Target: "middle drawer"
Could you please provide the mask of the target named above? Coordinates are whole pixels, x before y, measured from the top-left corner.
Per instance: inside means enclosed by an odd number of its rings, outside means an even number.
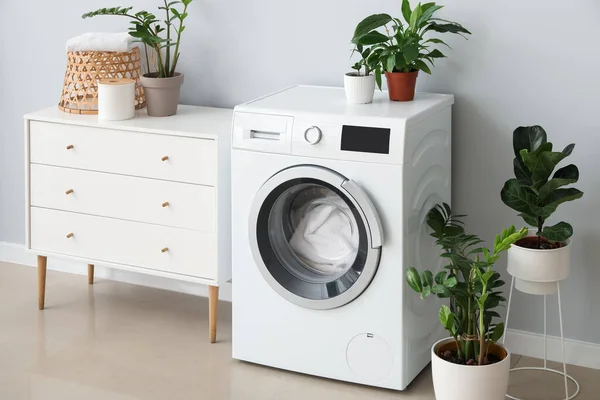
[[[206,232],[215,232],[216,210],[215,188],[213,187],[143,178],[35,164],[30,164],[30,201],[33,206],[122,219],[196,230]]]

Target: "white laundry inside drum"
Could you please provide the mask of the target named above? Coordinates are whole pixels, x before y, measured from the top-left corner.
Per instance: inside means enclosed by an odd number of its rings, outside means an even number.
[[[310,200],[294,212],[292,219],[297,224],[289,243],[296,256],[308,267],[318,273],[325,274],[340,274],[351,268],[357,256],[359,245],[359,235],[357,223],[351,209],[343,199],[330,189],[320,188],[320,197]]]

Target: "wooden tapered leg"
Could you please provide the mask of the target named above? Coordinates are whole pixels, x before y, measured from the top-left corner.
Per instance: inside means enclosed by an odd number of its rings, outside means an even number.
[[[217,321],[218,303],[218,299],[219,287],[217,286],[209,286],[209,323],[210,343],[216,343]]]
[[[37,256],[38,274],[38,302],[39,310],[43,310],[45,303],[45,294],[46,278],[47,260],[47,256]]]
[[[94,283],[94,265],[92,264],[88,264],[88,284],[90,284],[90,285]]]

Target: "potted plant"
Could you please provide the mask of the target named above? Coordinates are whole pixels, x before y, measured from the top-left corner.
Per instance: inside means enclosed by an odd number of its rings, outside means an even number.
[[[496,236],[493,249],[478,247],[482,241],[475,235],[467,233],[459,216],[453,216],[448,204],[435,206],[427,215],[427,221],[437,245],[443,249],[441,257],[448,262],[443,271],[435,273],[427,269],[419,274],[413,267],[407,270],[406,279],[409,286],[424,298],[433,294],[444,299],[449,299],[449,305],[442,305],[439,314],[440,321],[451,337],[439,341],[432,346],[432,373],[436,400],[503,400],[507,391],[510,366],[510,354],[508,350],[496,342],[504,335],[504,324],[493,321],[500,316],[494,309],[506,301],[499,289],[505,284],[493,267],[502,252],[509,249],[511,245],[526,235],[526,227],[517,232],[513,225]]]
[[[350,72],[345,74],[344,79],[344,86],[347,102],[351,104],[364,104],[371,103],[373,99],[375,86],[375,76],[370,72],[372,71],[367,62],[367,58],[371,51],[370,47],[365,47],[361,44],[357,44],[353,50],[352,54],[357,53],[362,57],[351,68],[357,72]],[[364,69],[364,74],[360,71]]]
[[[154,14],[146,11],[131,13],[132,7],[121,7],[103,8],[83,14],[81,18],[89,18],[102,15],[113,15],[126,17],[132,19],[129,34],[144,44],[145,49],[148,72],[141,77],[141,83],[145,90],[148,114],[152,116],[167,116],[176,114],[180,93],[180,89],[184,79],[184,75],[176,71],[180,55],[179,48],[182,34],[185,28],[184,21],[188,15],[187,9],[192,0],[170,1],[164,0],[164,5],[157,8],[164,11],[166,15],[166,20],[162,21],[163,27]],[[174,8],[179,5],[183,5],[183,9]],[[153,49],[150,55],[148,49]],[[151,66],[154,66],[154,71],[151,71]]]
[[[520,240],[508,253],[508,271],[515,279],[515,287],[524,292],[534,294],[550,294],[557,291],[557,282],[569,276],[572,226],[564,221],[548,227],[546,223],[560,204],[581,198],[584,193],[577,189],[564,187],[578,181],[579,173],[577,166],[571,164],[554,171],[558,164],[572,153],[575,145],[571,143],[561,151],[553,151],[553,144],[547,141],[547,134],[541,126],[518,127],[513,134],[513,146],[515,157],[513,162],[515,178],[509,179],[501,190],[501,199],[508,206],[517,211],[527,224],[535,228],[530,231],[531,235]]]
[[[458,23],[435,18],[434,14],[443,7],[432,2],[417,5],[412,11],[408,0],[402,0],[402,13],[405,23],[398,18],[394,18],[387,14],[374,14],[361,21],[356,28],[352,42],[357,45],[372,46],[367,60],[368,64],[375,65],[374,71],[378,86],[381,90],[381,75],[384,71],[387,81],[390,100],[401,101],[409,101],[414,99],[416,81],[419,70],[431,74],[429,64],[433,67],[435,59],[446,57],[439,49],[430,47],[437,44],[446,45],[440,38],[429,37],[429,32],[463,34],[471,33]],[[384,33],[380,31],[383,27]]]

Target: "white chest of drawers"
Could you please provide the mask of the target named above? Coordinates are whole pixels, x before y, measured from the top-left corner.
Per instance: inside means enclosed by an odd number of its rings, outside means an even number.
[[[93,283],[94,264],[209,285],[210,339],[215,342],[218,287],[231,278],[230,247],[230,139],[232,110],[180,105],[178,115],[164,118],[151,118],[142,109],[132,120],[99,122],[97,117],[62,113],[54,107],[25,116],[27,248],[38,256],[38,284],[39,308],[44,309],[47,256],[64,257],[88,263],[88,283]]]

